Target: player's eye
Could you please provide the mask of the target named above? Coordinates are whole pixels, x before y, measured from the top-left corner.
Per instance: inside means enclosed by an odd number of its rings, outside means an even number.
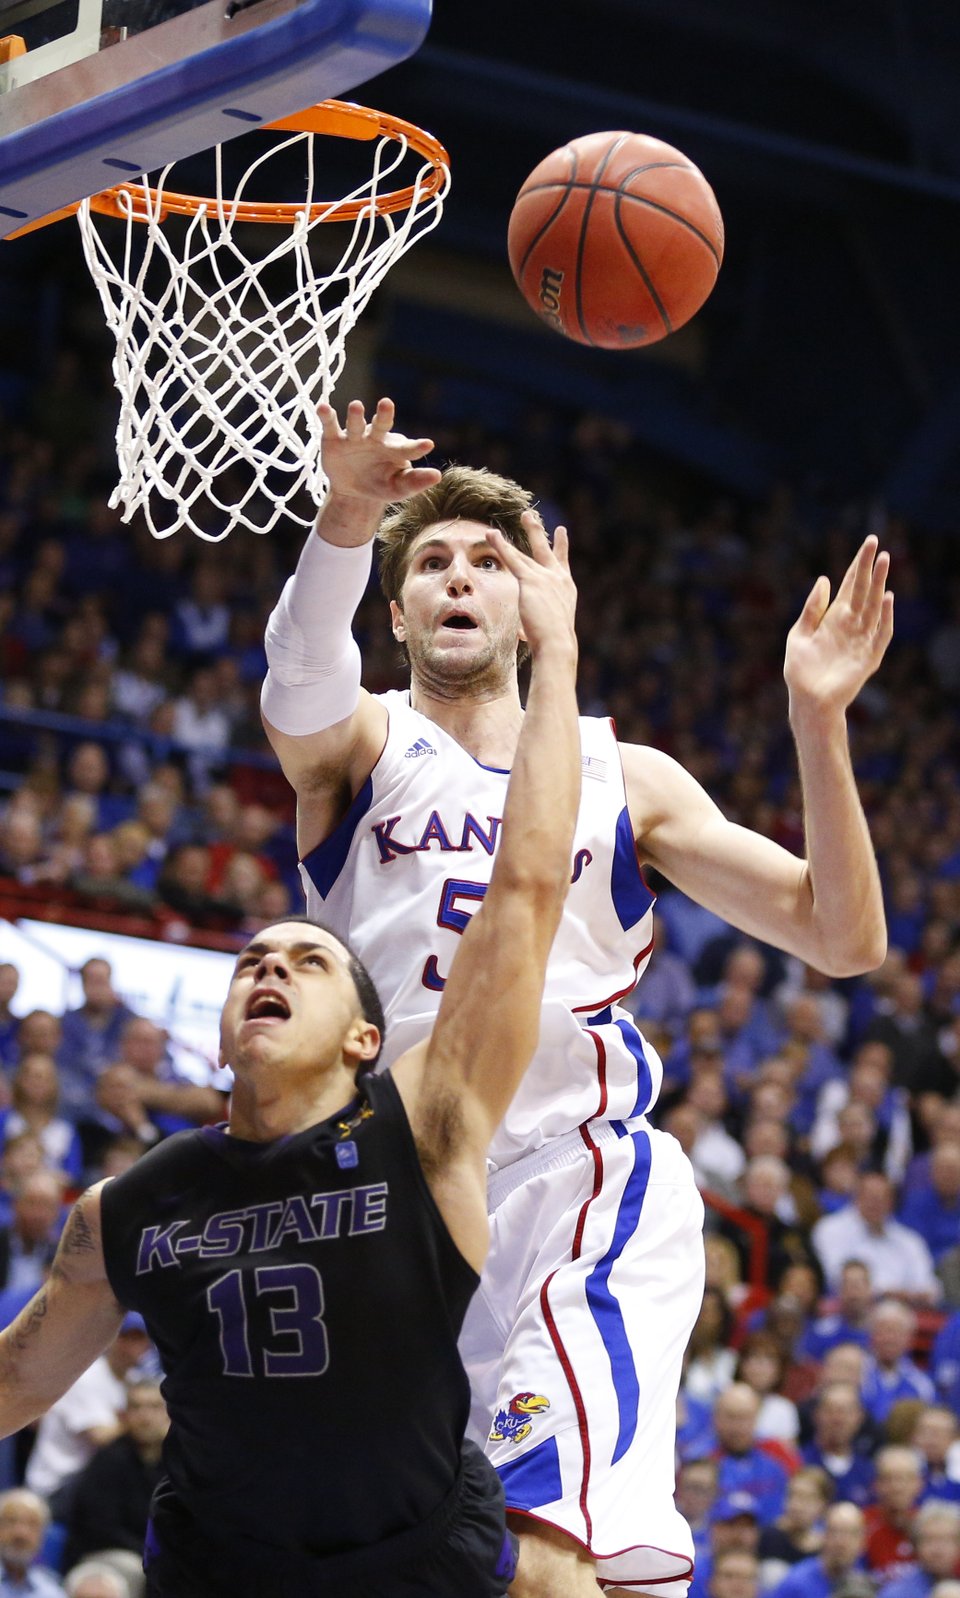
[[[501,565],[500,561],[496,556],[490,555],[486,555],[480,559],[479,565],[486,570],[499,570]]]
[[[305,956],[304,963],[318,965],[325,969],[328,967],[328,962],[326,957],[317,953],[311,953]]]

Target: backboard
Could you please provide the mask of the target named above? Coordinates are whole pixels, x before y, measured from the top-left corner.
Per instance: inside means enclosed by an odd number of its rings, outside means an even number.
[[[339,96],[413,53],[427,34],[432,0],[0,0],[0,239],[59,208],[326,99]]]

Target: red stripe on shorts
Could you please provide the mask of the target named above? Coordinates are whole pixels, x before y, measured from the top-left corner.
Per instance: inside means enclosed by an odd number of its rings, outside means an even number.
[[[557,1271],[553,1271],[543,1283],[539,1295],[543,1317],[574,1401],[583,1456],[583,1469],[579,1501],[584,1520],[588,1549],[592,1541],[592,1522],[587,1502],[592,1456],[585,1405],[573,1367],[560,1335],[548,1301],[548,1289]],[[571,1260],[579,1257],[589,1207],[601,1191],[603,1176],[602,1160],[599,1148],[590,1137],[585,1126],[581,1126],[580,1133],[585,1144],[592,1154],[594,1165],[594,1181],[592,1191],[581,1207],[575,1231],[571,1254]],[[602,1044],[596,1039],[597,1045],[602,1057]]]

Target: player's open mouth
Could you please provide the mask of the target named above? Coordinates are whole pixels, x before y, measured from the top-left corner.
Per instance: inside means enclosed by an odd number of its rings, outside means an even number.
[[[456,630],[476,630],[478,624],[470,616],[460,613],[449,615],[445,618],[442,624],[444,628]]]
[[[282,1021],[290,1018],[291,1011],[287,1000],[279,993],[273,990],[261,990],[252,995],[246,1007],[245,1020],[270,1021]]]

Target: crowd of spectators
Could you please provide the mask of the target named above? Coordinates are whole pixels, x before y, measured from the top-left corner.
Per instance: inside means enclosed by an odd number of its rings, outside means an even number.
[[[889,958],[870,978],[836,982],[747,939],[658,880],[657,947],[631,1003],[665,1065],[657,1120],[688,1150],[707,1201],[707,1286],[680,1393],[677,1494],[698,1544],[693,1598],[960,1597],[960,581],[947,544],[860,507],[835,508],[780,487],[759,504],[737,504],[641,459],[625,429],[595,416],[556,417],[537,411],[509,436],[445,420],[437,390],[400,424],[437,439],[437,458],[493,467],[535,489],[547,524],[568,524],[580,594],[583,712],[615,716],[621,738],[658,745],[689,768],[730,816],[800,851],[803,821],[781,675],[784,637],[818,571],[837,577],[869,523],[892,550],[897,634],[879,678],[869,684],[850,716],[855,768],[881,866],[890,937]],[[30,423],[0,431],[0,914],[40,902],[50,914],[229,948],[301,901],[291,799],[264,742],[258,712],[264,622],[297,555],[299,530],[208,546],[182,535],[157,542],[106,507],[106,443],[93,428],[77,366],[66,358],[36,398]],[[89,1178],[120,1171],[169,1131],[222,1116],[221,1090],[178,1078],[163,1031],[122,1003],[103,958],[83,967],[83,1005],[64,1016],[17,1010],[17,969],[0,965],[1,1141],[0,1322],[6,1324],[45,1276],[68,1195]],[[151,1350],[133,1317],[85,1394],[75,1392],[0,1454],[0,1594],[69,1592],[73,1598],[126,1598],[140,1590],[120,1554],[135,1550],[165,1422]],[[371,589],[356,620],[370,688],[397,686],[403,677],[380,596]],[[17,1586],[40,1547],[61,1575]]]

